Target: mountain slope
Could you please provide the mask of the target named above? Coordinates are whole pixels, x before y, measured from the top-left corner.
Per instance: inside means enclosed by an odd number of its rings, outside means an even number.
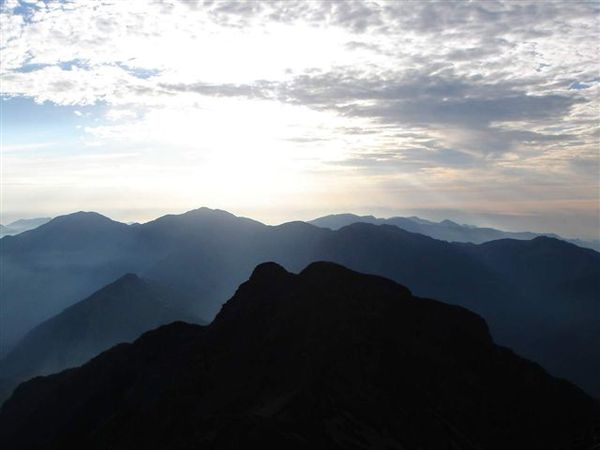
[[[435,298],[469,308],[485,318],[496,341],[542,364],[555,375],[566,377],[600,398],[600,378],[589,375],[594,364],[600,360],[600,316],[598,312],[600,293],[600,254],[549,238],[530,240],[502,240],[479,245],[445,242],[388,225],[357,223],[335,231],[300,222],[269,226],[221,211],[202,208],[177,216],[167,216],[146,224],[130,226],[103,221],[98,232],[81,242],[49,244],[36,236],[52,223],[9,239],[29,251],[12,253],[0,245],[2,283],[0,289],[4,316],[0,317],[0,344],[9,345],[5,335],[19,327],[22,333],[126,272],[134,272],[183,292],[181,299],[196,316],[212,319],[225,299],[229,298],[257,264],[271,259],[296,272],[315,260],[331,260],[358,271],[386,276],[411,288],[416,295]],[[69,229],[68,222],[53,230],[57,242],[84,232]]]
[[[600,372],[600,254],[553,238],[540,237],[530,241],[520,240],[501,240],[479,245],[448,243],[413,234],[389,225],[374,225],[357,223],[337,231],[321,244],[322,253],[316,258],[335,261],[355,270],[386,276],[410,287],[417,295],[433,297],[466,307],[482,315],[489,323],[493,336],[497,341],[542,364],[555,375],[569,378],[594,395],[600,397],[600,379],[595,375]]]
[[[2,236],[15,234],[16,232],[16,231],[4,225],[0,224],[0,237]]]
[[[74,214],[58,217],[35,229],[13,236],[6,236],[0,240],[0,266],[2,309],[0,320],[0,357],[27,331],[72,304],[86,297],[123,274],[130,272],[140,273],[148,260],[146,249],[138,245],[129,227],[96,213],[79,212]]]
[[[51,218],[35,218],[33,219],[20,219],[16,221],[10,223],[5,227],[0,226],[0,235],[9,235],[17,234],[34,229],[52,220]]]
[[[593,443],[589,430],[598,416],[598,404],[572,385],[548,376],[541,368],[494,344],[482,319],[465,309],[411,296],[409,290],[387,279],[359,274],[330,263],[314,263],[295,276],[274,263],[259,265],[248,282],[244,283],[208,328],[177,323],[149,332],[133,344],[116,346],[82,367],[22,384],[0,412],[0,445],[16,449],[45,448],[182,449],[186,448],[337,449],[504,449],[508,448],[551,449],[585,448]]]
[[[185,310],[183,305],[178,305],[177,293],[157,286],[132,274],[128,274],[34,328],[0,363],[0,375],[3,380],[0,395],[0,402],[19,383],[34,376],[49,374],[82,364],[103,351],[121,342],[131,342],[145,332],[158,326],[178,320],[185,320],[193,323],[201,321]]]
[[[334,214],[315,219],[308,222],[314,225],[336,230],[355,223],[367,223],[380,225],[384,224],[397,226],[407,231],[423,234],[434,238],[451,242],[485,243],[494,240],[507,239],[530,240],[540,236],[546,236],[561,239],[579,246],[600,251],[600,241],[587,241],[576,239],[565,239],[553,234],[547,234],[528,232],[509,232],[487,227],[479,227],[468,225],[462,225],[449,220],[438,222],[429,221],[415,217],[405,217],[377,218],[371,215],[363,216],[352,214]]]
[[[480,246],[466,246],[484,267],[488,267],[513,286],[514,293],[527,301],[512,304],[506,313],[505,342],[510,345],[514,344],[524,356],[534,359],[553,373],[573,379],[600,398],[600,308],[600,254],[557,239],[539,237],[529,241],[500,240],[487,243]],[[519,320],[520,326],[508,327],[508,322]]]

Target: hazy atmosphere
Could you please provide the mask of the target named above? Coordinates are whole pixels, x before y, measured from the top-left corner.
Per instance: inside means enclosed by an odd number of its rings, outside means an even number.
[[[0,449],[5,450],[383,450],[600,450],[600,1],[450,1],[0,0]]]
[[[572,237],[598,238],[599,206],[598,58],[599,4],[594,2],[346,2],[52,1],[5,0],[1,8],[2,224],[21,218],[53,216],[79,210],[95,210],[120,221],[146,221],[166,213],[182,212],[205,204],[276,224],[340,211],[384,216],[416,214],[429,219],[448,219],[515,230],[553,232]]]

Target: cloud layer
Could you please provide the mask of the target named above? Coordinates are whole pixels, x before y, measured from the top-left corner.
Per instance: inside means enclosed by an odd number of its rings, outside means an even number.
[[[322,2],[102,1],[29,2],[10,0],[2,5],[2,94],[5,99],[23,98],[64,108],[77,108],[82,120],[76,133],[81,148],[68,158],[99,158],[88,178],[99,186],[92,197],[99,197],[102,185],[97,179],[108,173],[115,157],[133,174],[120,182],[139,193],[152,190],[152,183],[134,187],[148,177],[161,178],[170,188],[159,187],[186,207],[204,202],[188,194],[190,190],[212,189],[220,206],[263,211],[287,204],[294,215],[311,214],[333,209],[380,210],[451,209],[544,217],[539,226],[572,234],[597,234],[599,158],[598,97],[600,90],[599,58],[600,6],[592,2],[391,2],[326,1]],[[11,152],[5,158],[5,202],[19,204],[19,183],[53,177],[43,168],[52,166],[59,174],[73,163],[63,154]],[[230,191],[215,173],[245,183],[246,196]],[[39,148],[40,142],[8,142],[9,148]],[[304,210],[307,197],[314,207]],[[554,210],[557,220],[547,222]],[[170,184],[181,184],[181,193]]]

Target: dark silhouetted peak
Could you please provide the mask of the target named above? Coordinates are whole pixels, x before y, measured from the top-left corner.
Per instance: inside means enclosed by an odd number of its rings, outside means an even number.
[[[290,273],[284,268],[280,265],[274,262],[266,262],[257,266],[253,271],[251,275],[249,280],[250,282],[261,283],[275,282],[282,279],[289,277]]]
[[[240,321],[248,324],[248,318],[253,317],[252,326],[258,325],[269,316],[275,302],[279,301],[281,292],[288,288],[297,276],[290,273],[277,263],[267,262],[259,265],[254,269],[248,281],[241,285],[234,296],[222,306],[221,310],[215,318],[213,323],[236,327],[239,326]]]
[[[348,273],[352,273],[353,271],[341,265],[334,262],[324,261],[318,261],[310,264],[304,269],[301,271],[300,275],[310,276],[314,274],[318,274],[325,275],[329,274],[334,275],[342,275]]]
[[[342,289],[342,292],[349,292],[356,288],[367,286],[390,290],[394,291],[400,297],[407,298],[412,295],[409,289],[389,279],[374,275],[361,274],[334,262],[321,261],[312,263],[308,266],[299,274],[301,279],[305,279],[326,289],[330,288]]]
[[[306,278],[319,278],[328,279],[353,277],[360,276],[364,281],[370,276],[363,274],[359,274],[358,272],[351,270],[340,264],[328,261],[317,261],[309,264],[306,268],[301,271],[299,275]],[[384,278],[378,277],[373,277],[382,280],[391,281]]]
[[[361,274],[334,264],[322,262],[310,265],[297,276],[272,263],[261,264],[224,307],[217,319],[207,328],[174,323],[145,334],[133,344],[116,346],[79,368],[22,384],[0,410],[0,447],[14,449],[49,448],[178,449],[203,447],[219,450],[247,447],[274,450],[292,448],[297,450],[393,448],[411,450],[436,450],[440,448],[502,450],[509,448],[560,450],[572,448],[574,441],[587,449],[592,443],[591,428],[598,413],[598,404],[569,383],[552,378],[539,367],[492,343],[482,319],[465,309],[411,296],[402,286],[383,278]],[[269,278],[279,285],[274,290]]]
[[[114,233],[107,227],[82,226],[45,233],[38,229],[2,242],[0,258],[3,274],[0,293],[4,305],[0,319],[4,349],[14,345],[27,331],[125,273],[132,272],[182,290],[198,314],[210,319],[219,311],[223,303],[262,261],[276,261],[295,274],[314,260],[334,261],[357,271],[385,276],[411,289],[415,294],[465,306],[485,317],[497,341],[538,362],[553,373],[574,381],[600,397],[599,356],[597,313],[599,259],[574,246],[547,252],[544,240],[528,241],[504,241],[480,245],[451,244],[413,233],[415,228],[358,224],[338,232],[296,223],[279,227],[253,224],[225,213],[201,209],[184,216],[172,216],[161,226],[157,223],[133,227],[116,224]],[[464,238],[453,229],[441,226],[441,239],[457,241]],[[224,220],[204,220],[203,215]],[[322,282],[323,289],[330,288],[327,282]],[[481,239],[491,237],[485,232]]]

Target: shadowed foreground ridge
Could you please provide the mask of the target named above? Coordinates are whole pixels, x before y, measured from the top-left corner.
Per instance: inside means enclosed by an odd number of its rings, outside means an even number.
[[[129,273],[34,328],[25,337],[6,358],[0,361],[0,404],[4,401],[14,387],[33,376],[50,374],[83,364],[101,352],[123,342],[132,342],[144,332],[162,325],[178,320],[194,323],[207,323],[185,309],[181,304],[179,292],[158,285]]]
[[[0,411],[0,447],[13,449],[130,448],[293,449],[580,449],[590,448],[593,439],[591,429],[598,416],[598,404],[573,385],[549,376],[538,366],[493,343],[482,318],[462,308],[412,296],[409,290],[387,279],[360,274],[331,263],[313,263],[298,275],[290,274],[275,263],[260,264],[208,327],[177,322],[147,333],[132,344],[122,344],[98,356],[84,366],[22,384]]]

